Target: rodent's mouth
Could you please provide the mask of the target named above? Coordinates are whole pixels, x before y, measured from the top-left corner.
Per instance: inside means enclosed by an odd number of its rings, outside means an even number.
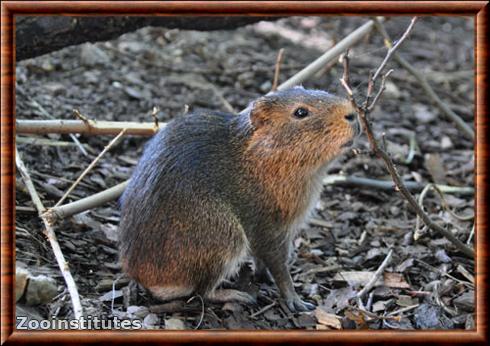
[[[343,148],[347,148],[352,146],[354,144],[354,140],[351,140],[342,145]]]

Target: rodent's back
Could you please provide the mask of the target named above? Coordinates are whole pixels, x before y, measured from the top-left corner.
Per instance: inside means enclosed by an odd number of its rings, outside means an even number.
[[[142,156],[121,199],[120,245],[121,249],[121,257],[132,257],[131,251],[136,253],[158,251],[158,240],[165,241],[165,234],[169,232],[161,227],[174,220],[163,220],[167,217],[178,218],[180,209],[191,208],[197,203],[204,203],[211,198],[221,201],[233,194],[231,190],[235,185],[237,152],[231,143],[237,142],[240,138],[230,133],[230,124],[237,117],[224,113],[202,113],[198,114],[190,114],[177,118],[170,122],[147,143]],[[141,238],[147,238],[150,240],[142,242]]]

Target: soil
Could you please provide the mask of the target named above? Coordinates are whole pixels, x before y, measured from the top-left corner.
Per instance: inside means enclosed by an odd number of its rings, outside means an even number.
[[[161,304],[121,274],[116,245],[119,214],[117,201],[66,219],[56,225],[55,231],[79,290],[85,314],[102,318],[137,319],[146,328],[189,329],[475,329],[474,260],[465,258],[449,241],[420,224],[405,200],[395,191],[353,186],[326,185],[313,220],[293,243],[297,251],[291,269],[297,292],[306,300],[318,305],[314,312],[291,313],[279,299],[276,285],[256,282],[247,264],[238,278],[225,284],[242,289],[258,297],[255,307],[232,303],[212,304],[196,299]],[[285,48],[280,81],[286,80],[368,19],[360,17],[291,17],[272,22],[263,22],[230,31],[200,32],[145,28],[112,41],[76,46],[17,63],[16,119],[73,119],[74,108],[91,119],[104,120],[152,122],[151,109],[158,107],[157,117],[163,122],[182,114],[186,109],[241,110],[251,101],[270,90],[278,50]],[[374,130],[379,137],[384,132],[386,145],[404,179],[424,183],[436,183],[462,187],[474,187],[474,146],[432,103],[414,78],[392,60],[387,66],[394,69],[385,92],[371,116]],[[474,123],[474,19],[461,17],[421,17],[399,53],[425,76],[445,103],[469,124]],[[44,136],[17,136],[17,146],[45,206],[52,207],[110,140],[109,136],[77,136],[89,154],[84,156],[68,135],[49,134]],[[50,303],[34,307],[41,316],[62,319],[74,318],[70,299],[49,244],[43,233],[43,226],[18,174],[16,194],[16,261],[35,273],[42,273],[57,280],[58,294]],[[148,138],[128,137],[111,149],[73,192],[66,202],[89,196],[128,179]],[[474,194],[444,194],[444,201],[436,194],[429,192],[422,203],[432,219],[472,246],[471,233],[473,225]],[[386,53],[381,36],[373,32],[350,50],[352,85],[363,94],[369,73],[379,65]],[[369,153],[367,140],[364,135],[356,145],[363,153],[349,152],[330,165],[329,174],[341,174],[378,179],[390,179],[381,161]],[[342,64],[334,63],[303,84],[306,88],[318,88],[345,95],[339,80],[342,75]],[[356,296],[386,256],[393,248],[393,256],[381,282],[364,298],[362,310]],[[393,38],[400,37],[410,21],[408,17],[393,17],[385,26]],[[51,145],[44,144],[32,138],[48,139]],[[416,241],[413,235],[418,228],[422,233]],[[416,144],[410,149],[411,133]]]

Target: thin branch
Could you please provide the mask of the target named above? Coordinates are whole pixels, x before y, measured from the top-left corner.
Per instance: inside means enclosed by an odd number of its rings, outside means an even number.
[[[387,77],[393,72],[393,69],[390,69],[387,73],[382,76],[381,86],[380,87],[377,93],[374,98],[371,102],[368,107],[368,111],[371,112],[374,108],[377,102],[382,94],[385,90],[385,85]]]
[[[128,180],[91,196],[63,205],[51,208],[43,215],[52,223],[57,221],[82,212],[99,206],[114,200],[118,198],[124,191],[129,181]]]
[[[273,81],[271,89],[272,92],[277,90],[278,82],[280,73],[281,63],[283,58],[284,48],[281,48],[278,53],[276,60],[275,66],[274,75]]]
[[[332,174],[326,176],[323,180],[323,184],[327,185],[348,186],[356,186],[383,190],[392,191],[397,187],[392,180],[387,180],[375,179],[353,176],[349,176],[337,174]],[[474,195],[474,188],[470,187],[463,187],[435,184],[440,191],[446,193],[453,193],[463,195]],[[407,189],[413,192],[419,192],[423,190],[426,185],[425,183],[420,183],[412,181],[403,181],[403,183]]]
[[[154,120],[154,122],[155,128],[159,128],[159,120],[157,115],[159,111],[159,108],[155,106],[154,106],[152,110],[151,114]]]
[[[357,297],[358,300],[362,300],[366,293],[370,291],[379,279],[383,273],[385,269],[391,261],[392,256],[393,252],[393,249],[390,249],[384,260],[368,282],[361,291],[358,292]]]
[[[157,128],[154,123],[127,122],[105,121],[99,121],[89,120],[88,123],[81,120],[22,120],[16,119],[16,134],[47,134],[51,133],[66,134],[70,134],[77,133],[89,135],[111,135],[116,136],[123,130],[127,128],[126,135],[151,136],[161,129],[165,127],[166,123],[160,123]]]
[[[81,319],[83,312],[77,287],[69,268],[69,266],[65,259],[59,244],[55,233],[48,219],[43,216],[45,208],[37,192],[28,172],[16,148],[16,165],[24,181],[25,185],[38,212],[45,226],[45,234],[51,246],[61,272],[64,278],[72,302],[74,315],[76,319]]]
[[[69,195],[81,181],[90,171],[97,163],[108,150],[114,146],[125,133],[127,129],[123,129],[103,150],[89,165],[82,173],[61,198],[55,205],[55,207],[58,207]]]
[[[417,80],[427,96],[441,111],[448,119],[454,123],[459,130],[469,139],[473,141],[475,138],[475,133],[472,127],[465,122],[462,118],[449,108],[447,104],[442,101],[427,81],[425,77],[414,68],[410,63],[397,53],[393,52],[393,59],[417,79]],[[379,33],[383,36],[385,44],[391,50],[391,39],[382,23],[375,19],[375,26]]]
[[[360,119],[363,126],[372,150],[376,156],[382,159],[396,186],[396,188],[404,197],[412,208],[420,217],[429,228],[439,233],[445,237],[450,241],[467,257],[474,258],[474,250],[467,246],[462,242],[451,232],[442,227],[436,223],[426,214],[406,187],[403,182],[390,156],[384,150],[380,148],[372,130],[368,118],[370,105],[366,103],[361,107],[355,102],[354,95],[349,95],[350,101],[359,114]],[[349,70],[348,56],[344,56],[344,75],[343,79],[346,80],[345,76],[349,75]],[[406,38],[414,25],[410,25],[401,38]],[[390,49],[387,54],[391,57],[395,55],[395,49]],[[387,59],[382,61],[386,66]],[[393,46],[399,48],[400,44]],[[369,82],[374,85],[374,81]],[[374,79],[376,75],[372,77]]]
[[[254,318],[262,314],[270,309],[276,305],[277,305],[277,301],[276,303],[275,301],[268,305],[267,305],[249,316],[252,318]]]
[[[393,46],[389,48],[388,52],[385,57],[383,61],[378,68],[374,74],[371,81],[375,82],[385,67],[388,62],[392,57],[395,52],[398,48],[405,40],[408,36],[409,34],[412,30],[415,23],[417,19],[417,17],[413,17],[409,25],[399,40]]]

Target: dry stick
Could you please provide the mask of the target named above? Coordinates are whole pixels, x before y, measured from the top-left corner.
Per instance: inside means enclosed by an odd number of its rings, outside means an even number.
[[[275,306],[277,304],[276,302],[272,302],[272,303],[262,308],[256,312],[250,315],[251,318],[254,318],[267,311],[271,308]]]
[[[97,163],[108,150],[114,146],[125,133],[127,129],[123,129],[114,139],[109,142],[109,143],[103,150],[90,164],[82,173],[61,198],[55,205],[54,207],[58,207],[68,196],[75,188],[80,182],[90,171]]]
[[[391,261],[392,256],[393,252],[393,249],[390,249],[384,260],[368,282],[361,291],[358,292],[357,297],[358,301],[362,303],[362,300],[366,293],[370,291],[381,276],[382,275],[384,270],[388,265]],[[362,305],[361,303],[360,306]]]
[[[378,77],[381,73],[392,56],[398,48],[405,40],[408,36],[409,34],[412,30],[415,23],[417,19],[417,17],[413,17],[409,25],[403,34],[400,38],[396,43],[396,44],[389,48],[388,52],[385,57],[381,64],[379,66],[372,78],[373,81],[377,80]]]
[[[449,231],[435,223],[421,208],[415,199],[407,189],[397,171],[390,157],[385,151],[380,148],[371,128],[367,117],[373,103],[369,104],[368,103],[375,82],[374,78],[370,78],[368,86],[368,94],[365,102],[363,106],[359,106],[355,100],[349,82],[349,67],[348,56],[344,56],[343,62],[344,68],[344,74],[341,81],[346,90],[349,95],[350,100],[353,106],[358,112],[372,150],[376,156],[382,159],[394,182],[398,190],[405,198],[413,209],[422,219],[428,227],[444,236],[450,241],[467,257],[474,258],[474,250],[464,244]],[[397,46],[398,48],[403,41],[401,38]],[[389,54],[393,56],[394,51],[389,51]],[[406,38],[408,35],[403,34],[402,38]],[[414,28],[412,24],[408,29]]]
[[[324,185],[349,186],[357,186],[377,189],[391,191],[397,187],[392,180],[375,179],[353,176],[349,176],[338,174],[332,174],[326,176],[322,181]],[[470,187],[462,187],[437,184],[432,184],[435,186],[442,192],[447,193],[454,193],[462,195],[474,195],[474,188]],[[423,190],[426,185],[427,184],[410,181],[404,181],[404,185],[412,192],[419,192]]]
[[[469,221],[474,219],[474,215],[461,216],[452,211],[448,204],[442,191],[438,188],[436,184],[428,183],[424,188],[420,194],[418,200],[419,205],[423,210],[425,196],[431,189],[435,191],[439,196],[443,209],[456,219],[460,221]],[[420,217],[417,215],[415,231],[413,237],[414,240],[418,240],[423,234],[422,230],[420,226]]]
[[[154,106],[152,110],[151,114],[154,120],[155,128],[159,128],[159,120],[157,116],[157,115],[160,110],[158,107]]]
[[[474,130],[453,111],[438,96],[422,74],[417,71],[412,65],[396,52],[394,52],[393,55],[394,60],[414,76],[424,90],[426,94],[442,112],[450,120],[459,128],[468,139],[474,140],[475,136]],[[390,49],[392,45],[390,37],[382,23],[375,19],[375,26],[379,33],[383,36],[385,45]]]
[[[64,278],[72,302],[74,314],[76,319],[80,319],[83,314],[82,308],[77,287],[69,269],[69,266],[65,259],[59,244],[55,233],[49,221],[43,214],[45,212],[45,208],[38,194],[27,170],[16,148],[16,165],[22,177],[34,204],[45,226],[45,233],[51,246],[61,272]]]
[[[281,48],[278,53],[276,60],[275,67],[273,82],[271,89],[271,92],[276,91],[277,89],[280,72],[280,69],[284,51],[284,48]]]
[[[98,193],[71,203],[66,204],[61,206],[51,208],[44,214],[53,224],[56,220],[65,218],[99,206],[114,200],[118,198],[123,192],[129,182],[129,180]]]
[[[88,122],[81,120],[45,120],[41,121],[37,120],[16,120],[16,134],[47,134],[51,133],[66,134],[71,134],[76,133],[94,135],[118,135],[123,129],[127,129],[126,134],[131,135],[151,136],[167,125],[161,122],[157,128],[154,123],[125,122],[109,121],[102,121],[88,120]]]

